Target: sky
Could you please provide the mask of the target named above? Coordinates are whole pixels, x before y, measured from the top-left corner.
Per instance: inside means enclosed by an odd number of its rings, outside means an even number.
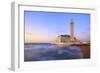
[[[24,11],[24,18],[25,34],[25,42],[33,42],[38,43],[45,42],[49,43],[50,42],[54,42],[54,41],[58,35],[66,34],[70,35],[70,21],[72,17],[74,21],[74,35],[78,40],[83,41],[89,41],[90,39],[90,14],[80,13],[72,13],[56,12],[48,12],[32,11]]]

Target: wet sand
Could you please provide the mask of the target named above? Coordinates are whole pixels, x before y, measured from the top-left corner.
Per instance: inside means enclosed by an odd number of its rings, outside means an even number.
[[[90,58],[90,44],[83,44],[81,45],[77,45],[80,47],[83,54],[83,58],[86,58],[84,59]]]

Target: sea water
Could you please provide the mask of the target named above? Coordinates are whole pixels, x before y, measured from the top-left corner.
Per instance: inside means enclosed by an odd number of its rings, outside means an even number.
[[[82,55],[81,48],[78,46],[69,46],[59,45],[49,44],[43,43],[45,44],[30,44],[24,45],[24,61],[40,61],[55,60],[62,60],[75,59],[79,59],[83,58],[83,53]]]

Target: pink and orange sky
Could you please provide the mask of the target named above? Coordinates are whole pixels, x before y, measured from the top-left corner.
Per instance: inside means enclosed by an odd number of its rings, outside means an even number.
[[[38,43],[45,42],[54,42],[54,41],[58,34],[59,35],[64,34],[69,34],[70,36],[70,18],[73,17],[74,21],[74,32],[75,32],[74,34],[76,38],[82,41],[89,41],[90,39],[90,14],[78,13],[67,13],[51,12],[36,12],[28,11],[24,11],[25,25],[24,23],[25,27],[25,42],[33,42],[37,43],[38,41]]]

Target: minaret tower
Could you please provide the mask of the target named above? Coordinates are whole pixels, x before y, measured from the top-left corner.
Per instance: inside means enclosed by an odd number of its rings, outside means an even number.
[[[74,41],[74,23],[73,18],[71,18],[70,23],[70,35],[71,39],[69,40]]]

